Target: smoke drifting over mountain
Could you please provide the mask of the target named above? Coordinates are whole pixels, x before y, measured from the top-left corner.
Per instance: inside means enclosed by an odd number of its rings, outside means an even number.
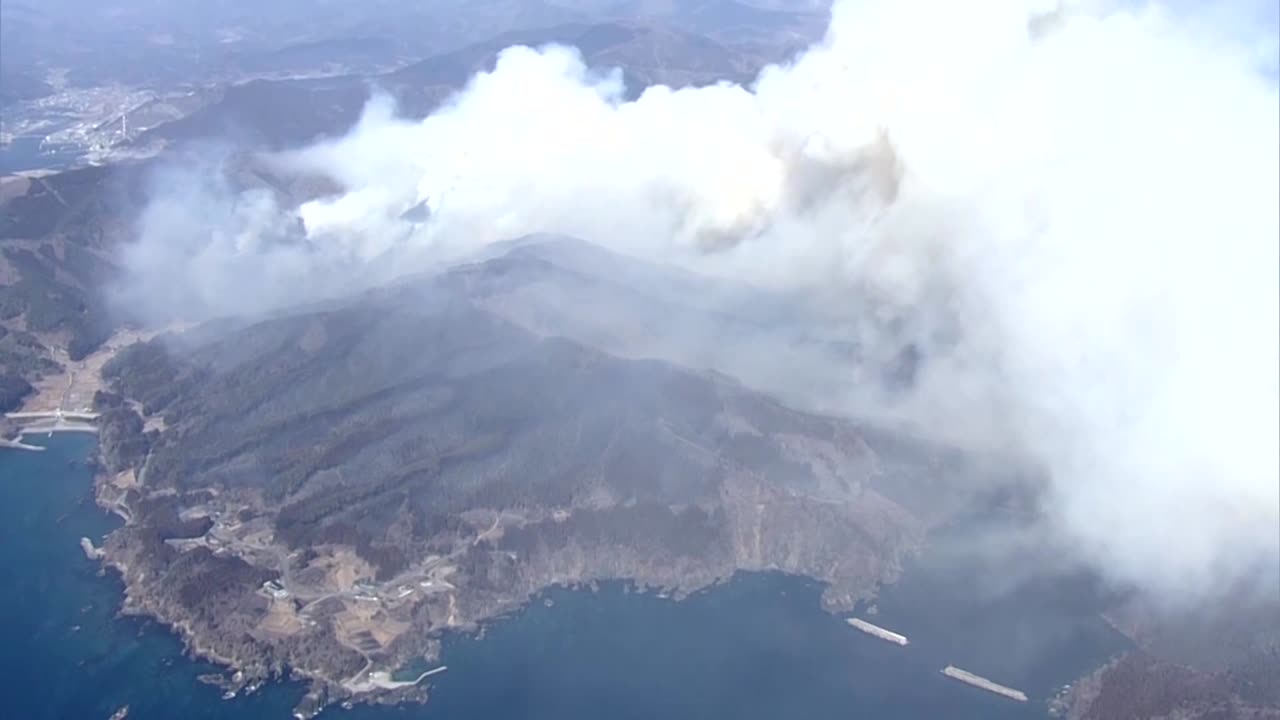
[[[626,102],[619,72],[585,66],[569,47],[512,48],[445,106],[422,122],[398,119],[388,100],[375,101],[348,137],[271,158],[282,169],[332,178],[343,191],[287,209],[267,192],[236,194],[203,173],[165,181],[125,259],[131,282],[122,297],[138,308],[206,314],[260,310],[378,281],[529,232],[575,235],[621,251],[747,282],[821,293],[841,311],[914,342],[924,359],[912,393],[891,405],[860,398],[852,367],[847,386],[831,390],[849,413],[909,422],[926,433],[1031,457],[1051,475],[1049,509],[1062,539],[1113,580],[1171,599],[1196,599],[1260,573],[1271,583],[1280,559],[1280,318],[1279,103],[1274,82],[1274,28],[1258,41],[1164,8],[1005,1],[847,0],[836,3],[826,39],[786,64],[765,69],[751,87],[653,88]]]

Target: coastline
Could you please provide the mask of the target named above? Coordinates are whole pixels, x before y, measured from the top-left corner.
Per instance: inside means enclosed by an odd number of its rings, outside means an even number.
[[[138,564],[127,561],[128,552],[116,541],[119,530],[105,542],[106,562],[119,572],[128,598],[123,614],[151,617],[180,637],[189,656],[214,663],[233,679],[220,684],[232,696],[247,687],[252,688],[279,676],[267,669],[285,667],[294,676],[311,684],[294,716],[306,720],[332,704],[380,704],[427,701],[431,686],[375,681],[411,661],[441,662],[441,641],[447,637],[482,637],[488,628],[530,608],[540,595],[557,590],[597,590],[601,583],[612,582],[679,601],[730,582],[737,574],[772,571],[818,583],[822,587],[815,609],[831,617],[855,604],[876,599],[881,582],[899,578],[904,570],[900,561],[885,565],[883,576],[876,582],[842,583],[810,573],[744,563],[742,558],[725,557],[708,564],[704,562],[679,567],[655,568],[639,556],[612,557],[608,566],[631,568],[632,574],[596,572],[579,559],[571,572],[558,561],[528,559],[528,582],[484,599],[478,607],[470,589],[465,603],[455,602],[456,592],[451,591],[448,618],[442,623],[430,623],[413,628],[408,643],[391,646],[375,663],[369,659],[359,673],[324,673],[323,666],[294,664],[280,649],[272,645],[230,643],[218,630],[199,627],[180,606],[157,595],[143,580],[151,578],[147,556],[135,555]],[[118,484],[120,474],[97,472],[94,492],[101,507],[131,516],[135,513]],[[452,609],[459,604],[471,609],[458,617]],[[912,546],[911,556],[921,548]]]
[[[79,422],[68,423],[59,419],[55,424],[47,425],[18,425],[14,434],[12,425],[13,413],[5,418],[10,421],[8,430],[13,434],[13,438],[0,437],[0,448],[5,448],[28,451],[44,451],[44,447],[23,442],[27,437],[41,435],[51,436],[55,433],[81,433],[97,435],[98,428],[90,424]]]
[[[97,434],[98,429],[93,423],[99,415],[92,409],[95,395],[102,387],[102,369],[119,351],[135,342],[149,339],[163,331],[120,330],[112,335],[97,348],[79,361],[71,361],[64,347],[53,345],[46,348],[62,370],[31,381],[32,390],[16,410],[5,413],[0,423],[0,448],[40,451],[42,447],[23,442],[25,436],[69,432]]]
[[[473,596],[458,604],[451,593],[448,619],[442,624],[428,624],[411,630],[421,636],[389,647],[376,666],[370,664],[354,675],[325,673],[323,665],[294,664],[289,655],[269,645],[229,643],[217,627],[204,627],[169,599],[157,595],[147,554],[125,544],[124,537],[147,518],[135,519],[150,499],[173,496],[173,489],[151,492],[138,480],[140,467],[115,473],[98,463],[92,479],[96,504],[124,520],[95,551],[103,567],[111,567],[120,577],[125,595],[119,615],[149,618],[181,641],[186,656],[217,665],[222,673],[231,677],[226,687],[237,692],[282,678],[286,672],[311,684],[295,711],[295,717],[310,718],[331,704],[350,702],[377,704],[426,700],[430,686],[411,684],[371,681],[413,659],[439,663],[442,638],[482,636],[487,628],[529,608],[544,593],[559,589],[597,589],[599,582],[619,582],[681,601],[696,593],[726,584],[739,572],[778,571],[820,583],[820,608],[831,614],[877,597],[880,583],[898,579],[905,569],[900,561],[886,563],[877,581],[823,578],[812,573],[774,567],[766,558],[729,557],[675,567],[655,568],[640,555],[613,557],[607,567],[628,569],[631,575],[603,573],[599,558],[577,557],[567,566],[562,559],[528,573],[523,582],[477,604]],[[913,545],[905,557],[913,557],[921,548]],[[48,427],[36,425],[29,433],[48,431]],[[101,458],[104,449],[100,444],[94,454]],[[23,412],[49,412],[35,407]],[[64,428],[72,432],[86,432],[81,428]],[[537,565],[547,560],[528,559]],[[235,549],[227,555],[238,558]],[[455,604],[463,607],[455,615]],[[102,386],[98,375],[95,387]]]
[[[100,467],[93,482],[98,505],[126,519],[126,523],[104,542],[105,561],[120,574],[127,599],[123,613],[153,618],[180,637],[189,655],[216,664],[235,679],[223,685],[229,693],[279,677],[282,668],[312,685],[297,710],[297,717],[309,718],[331,704],[349,702],[376,704],[426,700],[430,686],[366,682],[374,673],[390,673],[412,661],[440,662],[441,639],[447,636],[483,635],[485,628],[528,608],[541,593],[556,589],[595,589],[600,582],[618,581],[681,601],[694,593],[727,583],[737,573],[777,570],[823,583],[818,608],[829,615],[876,596],[878,582],[899,576],[903,567],[897,562],[886,563],[881,577],[822,578],[814,574],[730,556],[719,556],[658,567],[636,549],[604,548],[566,565],[563,557],[527,558],[518,581],[506,588],[480,591],[463,582],[461,589],[446,581],[436,582],[437,591],[415,593],[410,608],[443,590],[448,597],[448,610],[415,617],[373,656],[363,652],[364,667],[355,672],[311,655],[306,663],[293,662],[296,646],[262,625],[268,620],[258,611],[256,628],[235,637],[206,620],[195,619],[174,597],[172,584],[163,581],[164,569],[152,567],[153,556],[135,544],[131,529],[146,537],[146,519],[139,514],[143,503],[154,501],[182,503],[172,488],[149,492],[134,480],[122,488],[122,478],[139,469],[114,473]],[[180,550],[184,554],[197,548],[213,561],[219,557],[242,561],[257,569],[286,577],[280,557],[263,556],[270,548],[245,537],[242,522],[229,520],[237,531],[219,530],[216,522]],[[360,612],[360,600],[375,600],[380,610],[396,611],[397,603],[386,595],[398,580],[391,579],[375,591],[380,597],[355,597],[342,613]],[[233,503],[199,510],[226,519],[240,514],[227,492],[204,490],[216,503]],[[319,639],[349,646],[340,629],[327,624]],[[251,618],[243,613],[230,622],[239,628]],[[483,536],[494,530],[486,517]],[[241,532],[240,538],[230,539],[223,532]],[[317,598],[314,593],[301,596],[300,601]],[[467,553],[475,543],[469,541],[462,545]],[[913,545],[903,551],[914,553],[919,549]],[[263,599],[270,603],[270,587]],[[274,531],[270,522],[260,527]],[[448,556],[436,560],[457,562]]]
[[[641,589],[634,584],[606,583],[580,583],[573,586],[552,588],[535,596],[517,611],[494,617],[466,631],[448,632],[440,654],[448,659],[449,672],[443,675],[445,687],[428,677],[421,682],[431,681],[430,692],[434,705],[428,703],[429,710],[420,710],[411,706],[422,699],[409,693],[380,692],[376,695],[356,700],[358,707],[351,716],[355,720],[384,720],[402,713],[423,713],[426,718],[453,717],[448,711],[461,703],[464,708],[476,707],[466,693],[484,693],[483,688],[497,678],[507,677],[496,673],[515,671],[521,661],[515,659],[514,664],[490,659],[494,654],[511,650],[533,653],[525,657],[536,658],[550,665],[558,664],[555,656],[540,656],[535,644],[549,632],[573,631],[583,619],[588,623],[579,632],[592,636],[611,623],[649,623],[649,632],[662,633],[662,643],[679,642],[679,635],[669,640],[663,624],[710,611],[738,616],[727,624],[741,632],[743,624],[776,627],[773,621],[794,618],[799,623],[820,626],[824,637],[839,637],[830,630],[843,626],[838,619],[830,618],[816,609],[823,584],[808,579],[791,577],[773,581],[766,576],[748,573],[741,578],[717,584],[706,592],[695,592],[686,597],[690,610],[676,610],[677,603],[659,599],[664,593],[655,588]],[[306,680],[300,685],[277,675],[259,688],[247,677],[237,685],[238,690],[225,705],[217,697],[222,691],[211,690],[200,702],[216,704],[219,708],[210,711],[209,718],[238,718],[242,720],[282,720],[290,715],[289,707],[303,695]],[[140,637],[143,627],[148,635],[179,639],[183,648],[179,652],[174,641],[167,642],[176,658],[181,656],[199,660],[201,665],[187,666],[185,660],[178,660],[184,676],[195,677],[197,673],[223,673],[231,658],[218,656],[217,647],[205,647],[199,640],[200,631],[185,623],[173,625],[150,621],[157,618],[145,612],[117,613],[125,623],[125,635]],[[863,644],[858,656],[878,665],[881,659],[889,664],[882,666],[898,668],[897,677],[921,679],[908,666],[896,663],[894,659],[909,657],[878,646]],[[112,695],[109,700],[114,704],[131,703],[140,720],[157,720],[171,715],[149,713],[135,694],[148,692],[146,684],[136,684],[126,696]],[[771,587],[765,594],[757,593],[745,616],[735,607],[745,587]],[[115,573],[109,573],[115,601],[107,612],[118,612],[120,592]],[[981,706],[984,700],[961,700],[953,691],[939,691],[967,708]],[[619,607],[650,608],[641,615],[612,615]],[[373,706],[405,702],[410,708],[386,713]],[[238,707],[272,707],[270,714],[239,713]],[[743,651],[756,652],[773,641],[749,642]],[[805,643],[805,635],[788,632],[784,643]],[[651,679],[664,688],[677,678],[664,675]],[[784,665],[791,665],[801,660],[802,656],[783,656]],[[342,697],[326,697],[325,704],[346,704]],[[710,642],[729,640],[722,633],[703,639]],[[827,645],[859,647],[859,643],[847,643],[837,640]],[[220,665],[217,671],[200,666],[207,660]],[[783,601],[780,606],[774,598],[792,595],[797,601]],[[472,640],[482,634],[493,637],[484,643],[477,643]],[[628,595],[649,596],[652,600],[626,600]],[[416,669],[402,676],[407,680],[416,678],[420,672]],[[770,608],[764,616],[752,615],[761,611],[762,601]],[[201,684],[221,688],[221,683],[204,680]],[[602,595],[598,600],[584,590],[599,591]],[[576,649],[562,648],[555,652],[565,653],[580,652]],[[602,616],[596,617],[597,608],[609,608]],[[312,695],[312,704],[318,709],[319,696]],[[591,715],[566,714],[572,720]],[[884,675],[884,671],[867,676],[869,680]],[[893,613],[893,605],[884,607],[890,618]],[[952,717],[974,718],[973,714],[957,714]],[[99,530],[90,530],[89,534],[97,539]],[[555,617],[558,626],[545,626]],[[607,661],[606,657],[595,655],[596,661]],[[82,557],[80,548],[75,548],[75,556]],[[281,698],[288,698],[286,706],[281,706]],[[136,625],[134,618],[148,620]],[[925,670],[936,675],[936,667]],[[124,567],[116,570],[127,572],[132,568]],[[706,621],[694,619],[694,626]],[[778,635],[767,631],[760,636]],[[634,637],[629,630],[623,637]],[[910,623],[903,630],[910,633]],[[783,668],[783,673],[796,671]],[[74,473],[84,473],[82,467]],[[554,603],[556,610],[548,610]]]

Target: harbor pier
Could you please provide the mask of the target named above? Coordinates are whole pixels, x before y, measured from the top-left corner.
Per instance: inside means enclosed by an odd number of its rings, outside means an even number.
[[[1023,692],[997,683],[954,666],[949,665],[941,671],[944,675],[981,689],[1021,702],[1027,702],[1028,698]]]
[[[894,644],[901,646],[905,646],[909,644],[908,639],[904,636],[858,618],[849,618],[845,620],[849,625],[865,633]]]

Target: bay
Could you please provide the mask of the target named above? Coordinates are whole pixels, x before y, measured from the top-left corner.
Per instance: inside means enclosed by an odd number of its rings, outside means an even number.
[[[432,700],[424,706],[332,708],[320,717],[357,720],[491,718],[566,720],[609,718],[836,718],[993,720],[1046,717],[1045,700],[1059,687],[1127,647],[1125,641],[1098,618],[1094,593],[1085,583],[1041,584],[992,598],[978,593],[979,584],[943,555],[926,558],[881,595],[874,621],[910,636],[910,646],[898,647],[861,634],[819,609],[820,584],[777,574],[744,574],[678,602],[616,583],[602,583],[596,592],[553,588],[513,615],[490,624],[483,635],[447,637],[442,658],[449,671],[433,678]],[[94,505],[86,460],[93,439],[73,434],[36,439],[49,447],[45,452],[0,451],[0,604],[5,630],[0,662],[7,718],[103,720],[127,703],[130,720],[286,719],[305,689],[285,681],[229,701],[196,677],[217,668],[185,657],[179,639],[156,623],[118,616],[123,588],[118,578],[85,557],[77,541],[84,535],[98,542],[120,522]],[[938,672],[951,663],[1027,691],[1032,702],[1018,703],[957,683]]]

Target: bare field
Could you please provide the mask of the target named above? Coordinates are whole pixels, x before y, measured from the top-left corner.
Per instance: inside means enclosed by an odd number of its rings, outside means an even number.
[[[33,384],[34,390],[21,407],[24,412],[52,412],[60,409],[68,411],[91,411],[95,393],[102,388],[101,372],[104,365],[122,349],[136,342],[148,340],[156,335],[157,331],[144,332],[128,330],[118,332],[110,338],[97,350],[78,362],[70,361],[64,349],[56,346],[51,348],[52,358],[64,367],[63,373],[48,375]]]
[[[275,635],[286,636],[295,634],[303,630],[306,626],[302,618],[297,615],[291,600],[277,600],[273,599],[266,615],[258,626],[259,631]]]

